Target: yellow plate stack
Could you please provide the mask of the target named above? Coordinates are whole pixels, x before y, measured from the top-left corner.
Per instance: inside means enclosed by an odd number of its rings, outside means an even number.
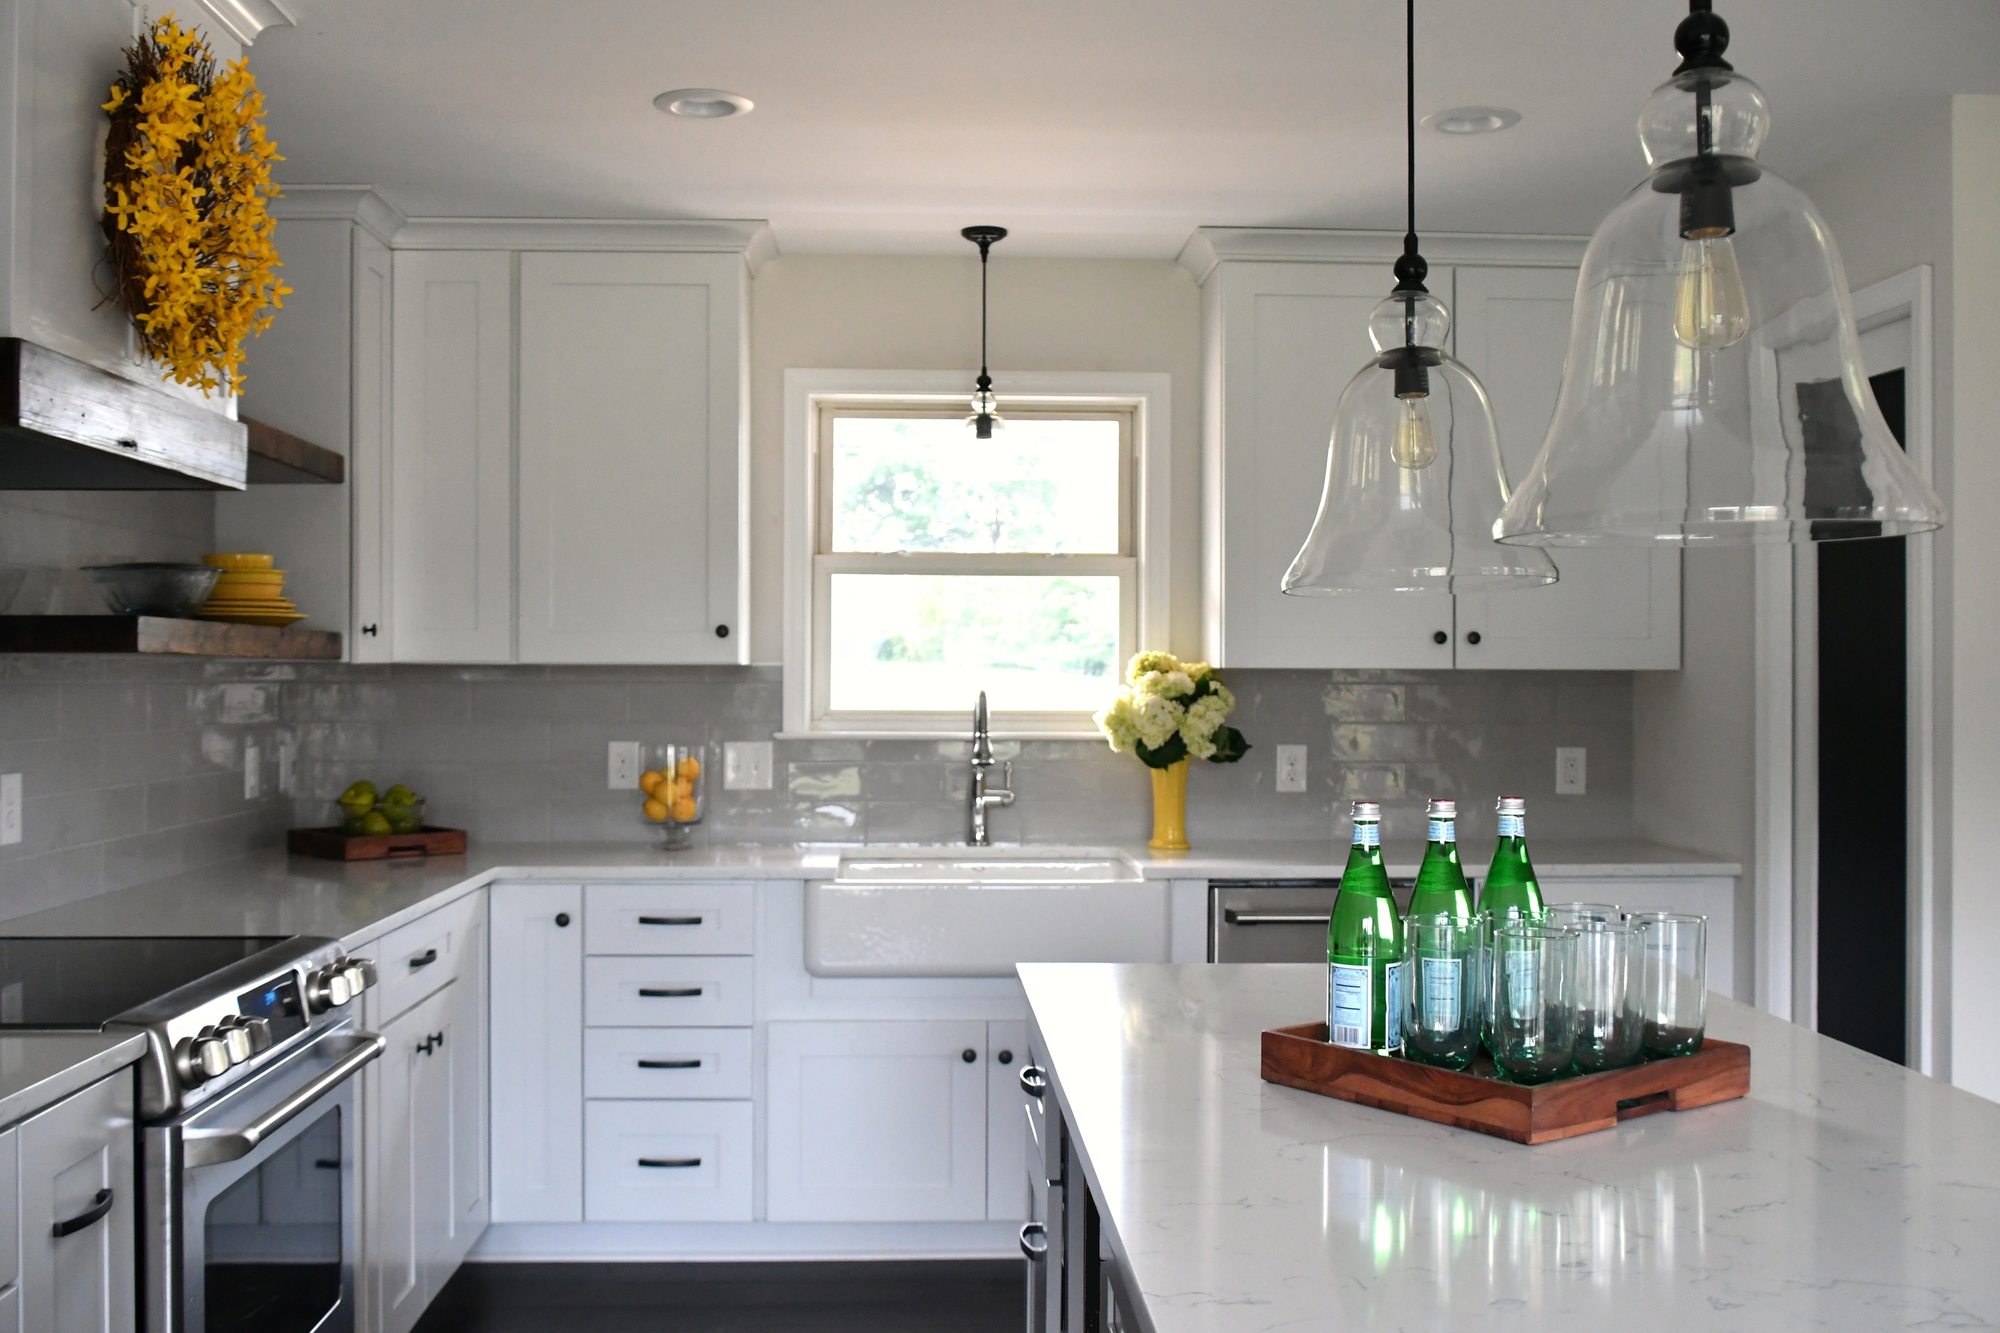
[[[285,626],[306,618],[289,599],[282,596],[284,571],[273,569],[274,557],[268,554],[238,553],[210,553],[203,557],[204,563],[222,570],[210,597],[197,614],[202,618],[268,626]]]

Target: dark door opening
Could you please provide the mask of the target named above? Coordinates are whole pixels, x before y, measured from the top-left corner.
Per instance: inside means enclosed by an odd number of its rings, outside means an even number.
[[[1818,883],[1817,1000],[1819,1032],[1901,1064],[1905,1061],[1907,900],[1907,657],[1906,538],[1821,543],[1818,547]],[[1870,377],[1876,399],[1899,445],[1905,441],[1904,370],[1898,369]]]

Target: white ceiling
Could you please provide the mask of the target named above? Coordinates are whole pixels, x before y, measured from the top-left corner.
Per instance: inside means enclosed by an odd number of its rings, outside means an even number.
[[[972,221],[1008,225],[1010,254],[1172,256],[1198,224],[1401,229],[1402,4],[1375,0],[751,0],[290,0],[300,26],[268,30],[251,51],[289,183],[371,183],[410,215],[770,218],[782,250],[963,253],[956,229]],[[1419,131],[1419,224],[1425,230],[1583,233],[1644,171],[1633,126],[1643,97],[1672,69],[1671,32],[1686,6],[1668,0],[1420,0],[1418,114],[1471,102],[1518,108],[1523,122],[1494,136],[1455,137]],[[1734,34],[1729,56],[1770,94],[1776,124],[1764,160],[1794,179],[1959,92],[2000,92],[2000,0],[1718,0]],[[681,86],[719,86],[757,101],[749,117],[687,121],[654,110],[654,94]]]

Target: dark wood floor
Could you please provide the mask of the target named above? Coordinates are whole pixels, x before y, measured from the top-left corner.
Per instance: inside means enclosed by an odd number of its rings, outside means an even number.
[[[1024,1276],[1018,1261],[984,1261],[626,1264],[464,1264],[416,1327],[416,1333],[917,1333],[1017,1333],[1023,1327]]]

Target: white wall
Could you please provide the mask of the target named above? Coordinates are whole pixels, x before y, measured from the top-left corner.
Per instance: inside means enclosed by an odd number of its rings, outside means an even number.
[[[969,396],[979,360],[979,265],[970,245],[965,259],[800,255],[782,256],[766,264],[752,283],[751,496],[752,660],[761,664],[781,661],[783,593],[783,376],[786,369],[961,369]],[[1198,290],[1188,272],[1169,261],[1007,259],[998,249],[992,261],[990,360],[1004,416],[1009,371],[1152,371],[1172,374],[1172,530],[1190,537],[1176,544],[1172,570],[1173,632],[1168,649],[1193,653],[1199,645],[1199,532],[1200,339]]]

